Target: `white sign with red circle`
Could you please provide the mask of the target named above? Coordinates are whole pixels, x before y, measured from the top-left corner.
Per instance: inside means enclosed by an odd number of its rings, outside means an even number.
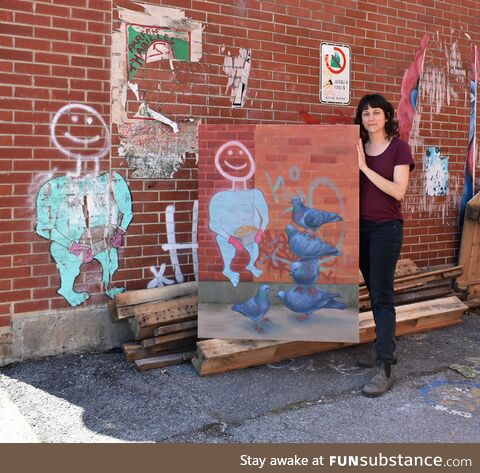
[[[350,103],[351,61],[351,52],[350,47],[342,44],[330,43],[321,42],[320,61],[320,101],[323,103],[346,105]]]

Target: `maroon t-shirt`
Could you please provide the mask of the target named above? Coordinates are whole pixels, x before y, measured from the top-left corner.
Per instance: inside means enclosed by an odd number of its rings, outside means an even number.
[[[400,202],[382,191],[377,187],[360,171],[360,213],[361,219],[380,222],[395,220],[403,220]],[[394,138],[383,152],[376,156],[372,156],[366,155],[366,162],[369,168],[388,180],[393,181],[394,166],[409,164],[411,172],[415,166],[414,161],[410,150],[408,144],[398,138]]]

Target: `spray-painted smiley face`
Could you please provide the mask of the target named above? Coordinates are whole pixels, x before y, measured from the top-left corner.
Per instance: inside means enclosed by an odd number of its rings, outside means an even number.
[[[237,141],[230,141],[223,144],[217,151],[215,158],[215,165],[220,174],[227,179],[233,182],[245,182],[252,177],[255,171],[255,163],[251,154],[247,148],[241,143]]]
[[[51,139],[53,144],[65,155],[71,158],[83,161],[97,161],[106,155],[110,149],[110,131],[104,119],[96,110],[89,106],[84,104],[71,104],[63,107],[58,110],[51,124]]]

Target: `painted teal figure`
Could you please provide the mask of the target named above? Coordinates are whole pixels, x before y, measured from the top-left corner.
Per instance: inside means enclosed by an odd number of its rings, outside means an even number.
[[[120,174],[113,172],[95,176],[89,176],[84,178],[63,176],[49,180],[40,188],[37,198],[37,218],[36,233],[51,242],[51,254],[57,265],[61,283],[57,292],[64,297],[71,306],[75,307],[87,300],[90,296],[88,292],[76,292],[73,286],[83,263],[89,263],[94,259],[98,261],[102,268],[102,281],[107,295],[111,298],[124,291],[123,287],[111,287],[111,279],[118,268],[118,249],[122,244],[124,236],[133,217],[131,193],[125,180]]]
[[[248,252],[250,259],[246,269],[252,273],[254,277],[259,277],[263,272],[254,265],[259,255],[259,244],[269,222],[268,207],[263,193],[257,189],[234,190],[222,191],[215,194],[210,203],[209,210],[210,221],[209,228],[216,233],[216,240],[220,250],[224,264],[223,273],[231,282],[235,288],[238,284],[240,275],[231,269],[231,263],[237,251],[244,249]]]

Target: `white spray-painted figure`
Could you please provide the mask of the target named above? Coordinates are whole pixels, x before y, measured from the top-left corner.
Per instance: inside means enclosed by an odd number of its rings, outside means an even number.
[[[51,137],[53,145],[67,156],[77,161],[76,172],[51,179],[42,185],[37,196],[37,234],[51,241],[51,254],[57,265],[61,282],[60,287],[57,292],[64,297],[71,306],[76,306],[89,299],[89,292],[74,292],[74,284],[82,264],[97,260],[102,267],[102,280],[107,295],[112,298],[118,293],[123,292],[124,288],[110,288],[111,278],[118,268],[118,249],[122,244],[124,235],[133,217],[131,195],[127,183],[121,175],[115,172],[99,175],[99,160],[109,153],[110,145],[110,132],[104,120],[96,110],[86,104],[73,104],[62,107],[56,114],[51,125]],[[94,162],[94,169],[92,173],[81,176],[82,163]]]
[[[247,148],[241,143],[237,141],[230,141],[223,144],[216,152],[215,161],[216,168],[222,176],[232,182],[231,190],[221,191],[215,194],[210,201],[209,210],[209,229],[216,233],[216,240],[220,250],[224,264],[223,273],[231,282],[234,287],[238,285],[240,276],[238,272],[232,271],[231,264],[237,251],[246,250],[251,258],[245,268],[252,273],[254,277],[259,277],[263,272],[254,265],[259,255],[259,244],[269,223],[268,205],[263,194],[259,189],[247,189],[247,182],[253,175],[255,171],[255,164],[252,156]]]

